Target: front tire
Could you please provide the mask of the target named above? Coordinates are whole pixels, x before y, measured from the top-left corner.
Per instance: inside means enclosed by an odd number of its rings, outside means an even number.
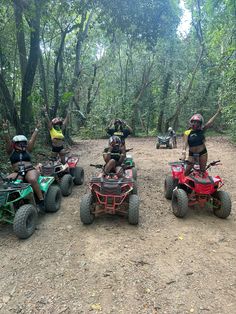
[[[228,193],[224,191],[218,191],[214,193],[213,198],[213,211],[214,213],[217,217],[225,219],[226,218],[230,215],[232,205],[230,197]]]
[[[156,149],[159,149],[160,148],[160,144],[158,142],[156,145]]]
[[[138,190],[137,183],[135,180],[133,183],[133,190],[131,192],[132,194],[136,194],[137,195],[138,194]]]
[[[72,172],[73,180],[75,185],[82,185],[84,182],[84,171],[82,167],[75,167]]]
[[[132,170],[132,175],[134,180],[137,180],[137,168],[133,167]]]
[[[32,205],[31,204],[27,204],[20,207],[19,208],[16,213],[14,218],[13,225],[13,230],[17,237],[21,239],[26,239],[30,237],[34,232],[36,227],[38,216],[36,208]]]
[[[71,175],[69,174],[65,174],[61,179],[60,184],[60,188],[63,196],[68,196],[72,193],[73,183],[73,179]]]
[[[177,189],[173,191],[172,200],[172,209],[175,216],[179,218],[183,218],[187,213],[188,209],[188,197],[186,192],[182,189]]]
[[[92,212],[93,206],[93,196],[90,192],[90,194],[86,194],[81,198],[80,209],[80,218],[83,224],[92,224],[95,218],[95,216]]]
[[[136,225],[138,224],[139,220],[139,197],[137,195],[133,194],[132,193],[129,197],[128,217],[128,220],[129,224]]]
[[[168,176],[165,178],[164,187],[164,192],[165,198],[171,200],[172,198],[173,191],[175,187],[175,181],[172,176]]]
[[[61,191],[59,187],[54,185],[51,185],[48,190],[46,194],[45,201],[45,211],[48,212],[56,212],[59,210],[61,202]]]

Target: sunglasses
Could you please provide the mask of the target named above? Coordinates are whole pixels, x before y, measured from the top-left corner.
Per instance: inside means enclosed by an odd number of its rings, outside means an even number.
[[[27,146],[27,142],[25,141],[18,141],[20,142],[15,142],[15,145],[20,146]]]

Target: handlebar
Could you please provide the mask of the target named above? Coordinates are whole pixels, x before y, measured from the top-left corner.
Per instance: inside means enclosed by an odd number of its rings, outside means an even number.
[[[207,169],[211,167],[212,166],[214,166],[218,164],[219,166],[220,160],[216,160],[218,161],[214,161],[208,164],[206,168]]]
[[[99,169],[103,169],[104,167],[104,165],[100,164],[90,164],[91,167],[94,167]]]

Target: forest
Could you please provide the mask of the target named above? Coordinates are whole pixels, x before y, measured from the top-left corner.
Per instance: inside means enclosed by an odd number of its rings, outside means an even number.
[[[180,134],[187,125],[192,114],[199,112],[207,119],[211,117],[220,105],[223,113],[213,128],[218,132],[225,132],[235,139],[236,135],[236,70],[236,0],[185,0],[185,7],[191,14],[190,29],[183,35],[178,30],[183,13],[178,0],[126,0],[118,1],[96,0],[91,1],[77,0],[1,0],[0,13],[0,117],[10,122],[12,133],[29,135],[38,120],[44,121],[42,107],[46,107],[50,117],[63,116],[69,107],[70,113],[69,134],[87,138],[104,137],[104,129],[111,119],[118,117],[126,120],[132,128],[135,136],[155,135],[171,126]]]

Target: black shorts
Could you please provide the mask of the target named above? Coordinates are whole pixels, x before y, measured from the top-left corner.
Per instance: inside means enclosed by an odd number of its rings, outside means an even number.
[[[189,152],[189,156],[191,156],[191,157],[195,155],[195,154],[199,154],[199,156],[201,156],[207,154],[207,149],[206,148],[204,149],[199,153],[194,153],[190,151]]]
[[[52,144],[52,152],[60,153],[63,149],[65,147],[61,146],[58,146],[60,147],[54,146]]]

